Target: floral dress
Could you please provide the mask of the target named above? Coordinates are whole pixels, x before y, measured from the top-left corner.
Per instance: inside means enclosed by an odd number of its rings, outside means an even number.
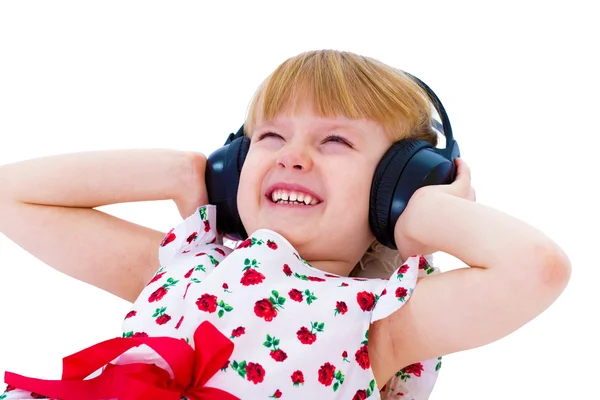
[[[423,256],[412,256],[387,279],[369,279],[328,274],[311,266],[284,237],[270,230],[262,229],[255,232],[233,250],[221,244],[223,239],[216,234],[216,210],[213,205],[201,207],[167,234],[159,247],[160,268],[141,293],[124,319],[122,337],[108,340],[65,358],[62,381],[37,380],[10,373],[5,376],[8,386],[0,400],[47,398],[182,399],[346,399],[351,400],[387,398],[423,400],[430,396],[442,359],[429,360],[403,368],[381,389],[375,381],[369,358],[369,328],[372,323],[388,316],[408,302],[418,278],[437,272]]]

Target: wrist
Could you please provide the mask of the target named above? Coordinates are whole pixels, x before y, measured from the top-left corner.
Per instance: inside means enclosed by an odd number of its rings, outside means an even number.
[[[431,203],[435,203],[440,193],[437,191],[429,190],[425,187],[415,192],[408,202],[407,206],[396,223],[394,231],[395,242],[401,257],[403,261],[412,256],[422,254],[433,254],[439,250],[425,244],[419,234],[420,230],[424,228],[422,225],[427,216],[426,214],[432,207]]]
[[[183,155],[185,164],[183,176],[181,183],[173,197],[173,200],[177,206],[182,217],[185,218],[193,213],[200,206],[208,204],[209,200],[205,182],[205,171],[207,159],[202,153],[194,152],[187,152]]]

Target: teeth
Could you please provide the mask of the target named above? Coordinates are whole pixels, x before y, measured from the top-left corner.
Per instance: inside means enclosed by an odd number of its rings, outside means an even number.
[[[316,205],[319,201],[311,196],[312,195],[301,193],[301,192],[281,190],[276,190],[272,192],[271,198],[274,203],[283,204],[293,204]]]

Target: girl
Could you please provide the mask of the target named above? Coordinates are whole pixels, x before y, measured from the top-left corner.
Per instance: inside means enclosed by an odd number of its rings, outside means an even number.
[[[66,399],[154,399],[377,398],[428,399],[442,356],[487,344],[510,334],[549,307],[563,291],[570,277],[570,263],[563,251],[546,236],[523,222],[476,202],[467,165],[457,158],[457,177],[452,184],[420,187],[395,223],[392,237],[397,252],[378,244],[369,224],[370,191],[376,166],[393,143],[412,137],[436,144],[436,133],[431,128],[431,108],[424,90],[409,76],[376,60],[347,52],[314,50],[284,61],[257,90],[244,126],[251,143],[241,173],[236,206],[248,237],[233,249],[223,245],[215,206],[209,204],[204,179],[206,158],[200,154],[148,150],[73,154],[17,163],[0,168],[2,185],[0,229],[4,234],[51,266],[134,303],[123,324],[123,337],[109,340],[65,358],[62,381],[43,381],[7,373],[5,399],[57,398]],[[94,207],[122,202],[173,199],[185,220],[165,235],[96,211]],[[441,250],[462,260],[469,267],[438,274],[424,256]]]

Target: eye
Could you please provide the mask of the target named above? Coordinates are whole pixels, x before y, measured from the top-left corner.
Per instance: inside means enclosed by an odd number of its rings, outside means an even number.
[[[329,135],[325,138],[324,142],[335,142],[340,143],[352,148],[353,147],[347,140],[340,136],[336,135]]]
[[[266,132],[259,135],[258,141],[259,139],[259,141],[269,137],[284,139],[281,136],[275,133],[271,132]]]

